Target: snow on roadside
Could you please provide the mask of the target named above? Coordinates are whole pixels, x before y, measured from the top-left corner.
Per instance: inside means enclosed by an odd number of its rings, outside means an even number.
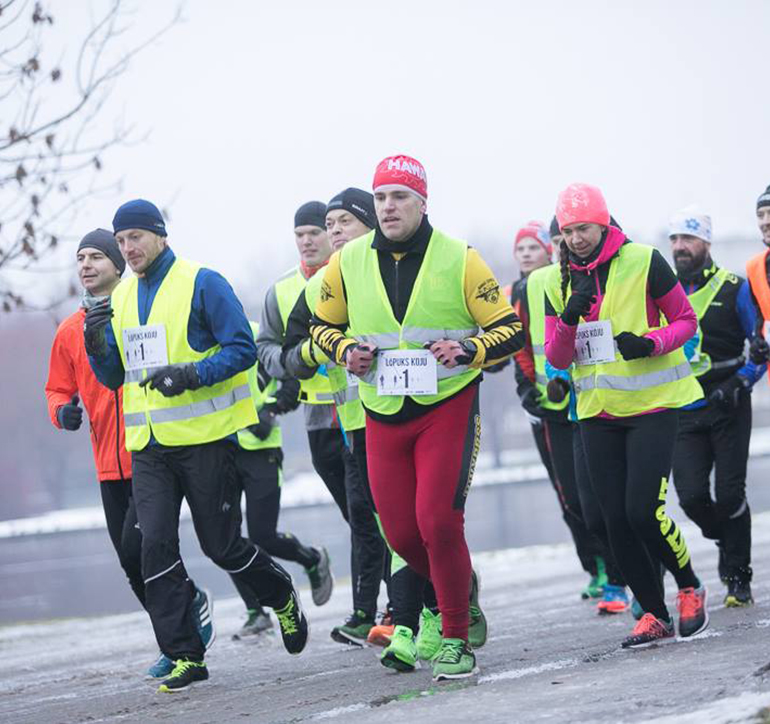
[[[757,724],[770,720],[770,693],[753,693],[747,692],[735,697],[729,697],[715,701],[700,709],[686,714],[678,714],[646,720],[647,724],[702,724],[706,722],[710,724],[747,724],[752,721]]]

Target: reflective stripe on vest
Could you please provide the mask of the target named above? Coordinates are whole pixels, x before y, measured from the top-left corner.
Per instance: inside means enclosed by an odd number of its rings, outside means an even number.
[[[576,393],[578,420],[594,417],[604,412],[617,417],[635,416],[659,408],[680,408],[702,398],[702,390],[694,376],[681,348],[663,355],[626,361],[618,354],[615,362],[592,365],[575,365],[572,375]],[[629,242],[623,245],[616,256],[611,259],[606,288],[599,312],[599,320],[611,321],[613,336],[625,330],[641,336],[652,331],[647,318],[647,282],[653,247]],[[564,308],[564,301],[559,289],[558,278],[549,280],[548,297],[558,315]]]
[[[158,391],[140,387],[139,382],[147,377],[147,369],[126,373],[123,394],[123,408],[126,431],[126,449],[133,451],[144,449],[153,436],[161,445],[182,446],[202,444],[222,439],[257,421],[245,371],[241,372],[221,382],[167,398]],[[196,278],[201,266],[177,257],[168,271],[154,297],[146,325],[161,325],[165,328],[168,364],[199,362],[218,353],[222,349],[218,344],[205,351],[197,351],[188,344],[187,333]],[[112,303],[114,314],[111,324],[124,367],[126,358],[123,342],[123,330],[140,326],[138,304],[138,278],[132,277],[120,283],[113,292]]]
[[[360,341],[374,344],[379,350],[398,349],[422,349],[427,342],[445,339],[461,340],[476,333],[478,328],[467,307],[464,288],[467,246],[464,242],[451,238],[434,229],[410,297],[403,323],[399,323],[393,313],[379,269],[377,251],[371,247],[374,231],[349,243],[340,250],[340,266],[348,299],[349,335]],[[434,404],[456,393],[481,373],[464,365],[451,369],[438,365],[438,392],[434,395],[420,395],[412,398],[419,404]],[[378,396],[375,385],[376,363],[368,374],[359,381],[359,395],[364,405],[375,412],[387,415],[395,414],[403,407],[404,397],[396,395]]]

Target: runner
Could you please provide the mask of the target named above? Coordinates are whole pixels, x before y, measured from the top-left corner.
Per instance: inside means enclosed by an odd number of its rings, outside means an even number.
[[[469,676],[478,670],[468,639],[471,562],[464,534],[464,505],[469,490],[479,443],[478,385],[481,365],[508,357],[523,345],[521,326],[489,268],[474,249],[432,228],[426,216],[427,182],[423,165],[404,155],[384,159],[376,169],[373,185],[378,226],[374,231],[347,244],[326,269],[311,331],[314,340],[333,361],[359,376],[359,393],[367,414],[366,429],[367,462],[373,497],[388,541],[417,573],[433,582],[442,616],[442,643],[433,660],[433,675],[436,680]],[[392,640],[380,659],[384,665],[399,670],[412,670],[418,662],[413,630],[397,621]]]
[[[694,334],[698,322],[681,286],[663,257],[653,247],[633,243],[618,229],[611,226],[607,204],[598,188],[585,184],[571,184],[559,196],[556,213],[563,236],[560,259],[561,281],[546,290],[546,356],[556,369],[566,369],[576,361],[573,377],[577,399],[577,416],[593,485],[607,526],[612,551],[625,578],[645,612],[622,647],[635,647],[674,637],[674,626],[667,609],[652,560],[662,562],[678,583],[679,635],[686,638],[702,631],[707,627],[706,591],[693,570],[682,532],[666,513],[665,502],[677,425],[678,409],[703,397],[680,347]]]
[[[262,373],[257,362],[248,372],[248,381],[259,422],[238,432],[238,449],[235,456],[238,483],[246,498],[246,517],[249,540],[274,557],[295,562],[304,567],[310,581],[314,600],[319,606],[329,602],[334,582],[328,565],[320,565],[319,561],[328,561],[326,550],[304,546],[294,535],[277,531],[282,485],[282,435],[277,419],[284,407],[278,401],[283,398],[296,401],[299,393],[299,383],[295,380],[283,381],[279,389],[276,382]],[[247,607],[247,620],[234,639],[255,635],[272,629],[271,619],[263,609],[256,593],[247,583],[232,575],[233,582]],[[250,322],[254,338],[258,335],[258,324]]]
[[[79,244],[76,255],[79,279],[83,288],[80,308],[60,324],[54,339],[51,351],[48,378],[45,389],[51,421],[59,429],[75,431],[81,427],[83,411],[81,401],[88,415],[94,456],[108,533],[131,588],[141,605],[145,608],[145,587],[141,572],[141,534],[137,526],[136,510],[132,490],[131,454],[126,450],[124,429],[121,423],[122,388],[112,391],[98,382],[88,363],[82,332],[86,311],[107,300],[118,283],[125,269],[125,263],[112,233],[103,229],[97,229],[85,235]],[[194,603],[197,629],[206,650],[214,643],[213,600],[209,592],[196,588]],[[174,667],[173,662],[161,653],[156,661],[148,670],[148,675],[155,678],[167,676]]]
[[[262,603],[275,609],[288,653],[301,653],[307,641],[308,625],[289,574],[240,534],[241,514],[234,462],[236,431],[257,422],[245,372],[256,360],[255,342],[239,301],[223,277],[192,262],[177,258],[167,244],[165,221],[156,206],[142,199],[124,203],[115,214],[113,226],[121,253],[136,276],[117,286],[109,301],[89,309],[84,318],[84,342],[91,366],[101,383],[114,390],[123,385],[123,418],[127,450],[132,451],[134,500],[142,538],[142,564],[146,604],[161,651],[176,664],[158,691],[171,693],[208,678],[202,643],[191,612],[195,591],[180,557],[178,531],[181,500],[186,498],[203,552],[222,568],[247,582]]]
[[[756,364],[764,364],[770,360],[770,346],[767,341],[768,332],[767,323],[770,319],[770,251],[766,249],[750,259],[746,266],[748,279],[755,305],[759,312],[758,329],[760,333],[755,335],[751,345],[751,360]],[[762,240],[766,247],[770,247],[770,186],[758,197],[756,207],[756,216],[759,229],[762,235]]]
[[[719,549],[719,577],[728,589],[725,601],[727,607],[751,605],[751,515],[746,496],[746,477],[752,418],[751,387],[765,373],[765,365],[757,366],[743,357],[745,343],[754,337],[757,317],[747,282],[715,264],[711,256],[712,218],[692,206],[675,214],[669,224],[669,239],[678,276],[698,317],[698,332],[685,346],[685,351],[706,397],[681,410],[673,464],[673,478],[682,509],[700,528],[704,536],[717,542]],[[712,500],[710,477],[713,468],[716,498]]]

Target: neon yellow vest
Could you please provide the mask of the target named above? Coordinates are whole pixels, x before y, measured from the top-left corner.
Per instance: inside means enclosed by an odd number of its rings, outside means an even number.
[[[214,385],[186,391],[175,397],[165,397],[158,391],[140,387],[139,382],[147,376],[148,370],[126,372],[123,390],[123,406],[126,446],[129,451],[141,450],[149,443],[151,433],[160,444],[168,446],[185,446],[203,444],[221,439],[257,421],[245,371]],[[154,298],[147,325],[165,325],[169,364],[197,362],[212,356],[222,350],[218,344],[202,353],[192,349],[186,339],[196,277],[201,265],[177,258],[169,270]],[[131,277],[118,284],[112,295],[114,314],[112,322],[114,335],[125,367],[126,362],[122,331],[139,325],[137,277]]]
[[[338,366],[332,362],[326,362],[326,368],[340,423],[344,431],[353,431],[365,428],[365,411],[360,401],[357,378],[350,379],[344,367]],[[306,300],[312,314],[317,304],[323,279],[323,274],[319,272],[309,280],[305,289]]]
[[[613,416],[624,417],[638,415],[657,408],[680,408],[702,398],[702,391],[690,368],[682,348],[660,356],[627,361],[616,351],[616,362],[591,365],[575,365],[572,374],[577,400],[577,419],[591,418],[605,412]],[[611,320],[613,336],[627,330],[641,336],[657,328],[648,326],[646,302],[648,273],[654,247],[635,243],[626,243],[611,261],[605,293],[598,320]],[[564,308],[559,276],[549,277],[548,295],[558,315]]]
[[[247,450],[255,450],[280,448],[282,444],[282,435],[280,427],[277,423],[272,428],[267,438],[262,441],[246,428],[238,431],[237,436],[240,447]],[[276,381],[272,379],[264,390],[260,390],[258,380],[258,362],[247,371],[248,384],[256,413],[266,404],[274,400],[273,395],[278,387]],[[253,337],[257,338],[259,327],[256,322],[250,321]]]
[[[467,243],[449,237],[434,229],[410,297],[403,323],[399,324],[393,313],[379,270],[377,251],[371,248],[374,231],[345,244],[340,253],[340,264],[347,294],[350,336],[377,346],[379,350],[398,349],[422,349],[425,343],[441,339],[461,340],[476,333],[478,328],[467,307],[464,290]],[[438,391],[436,395],[420,395],[413,398],[418,404],[429,405],[447,398],[465,387],[480,374],[480,370],[462,366],[451,369],[438,365]],[[399,395],[379,396],[376,389],[376,364],[367,376],[359,381],[359,394],[365,407],[379,414],[395,415],[403,407],[404,397]]]
[[[697,376],[702,376],[714,368],[733,366],[742,362],[742,358],[736,358],[713,363],[709,355],[702,351],[703,335],[700,322],[724,284],[732,275],[727,270],[719,268],[716,272],[703,287],[688,296],[691,304],[698,318],[698,327],[695,337],[696,342],[694,348],[694,352],[690,360],[693,373]]]
[[[290,314],[297,300],[304,289],[307,283],[299,267],[295,267],[284,275],[275,285],[275,292],[280,314],[285,331]],[[300,381],[300,401],[310,404],[330,404],[334,401],[328,377],[317,373],[312,378]],[[321,272],[317,272],[313,279]]]
[[[526,288],[529,317],[529,333],[533,351],[535,371],[535,385],[541,396],[539,404],[542,408],[556,411],[565,410],[569,403],[569,394],[559,404],[548,401],[546,388],[549,381],[546,372],[545,339],[545,292],[546,288],[560,283],[560,272],[558,264],[552,264],[532,271],[526,281]]]

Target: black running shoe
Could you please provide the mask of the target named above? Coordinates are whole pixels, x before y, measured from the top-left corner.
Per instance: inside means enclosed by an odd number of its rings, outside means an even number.
[[[752,605],[754,602],[751,589],[750,581],[745,578],[737,576],[732,576],[727,580],[728,591],[724,601],[725,607],[744,607]]]
[[[283,607],[274,609],[280,628],[284,646],[288,653],[295,655],[303,651],[307,643],[309,632],[309,625],[300,603],[299,595],[296,590],[292,590],[289,599]]]
[[[206,664],[203,662],[197,662],[184,659],[175,660],[175,665],[169,677],[164,680],[158,689],[158,693],[175,693],[185,689],[195,682],[204,681],[209,678]]]

